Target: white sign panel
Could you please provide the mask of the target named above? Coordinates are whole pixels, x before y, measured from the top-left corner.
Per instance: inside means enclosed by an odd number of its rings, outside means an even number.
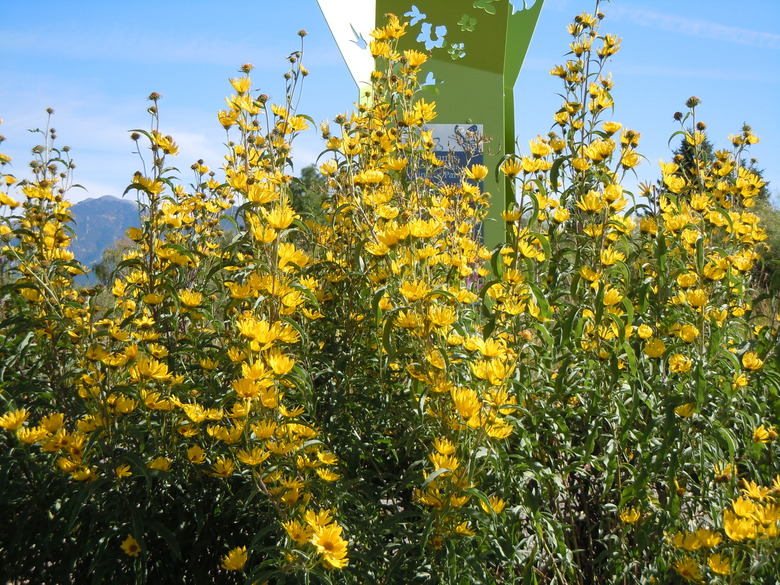
[[[371,38],[370,34],[376,25],[376,0],[317,0],[334,38],[354,80],[360,88],[371,85],[370,77],[374,67],[374,59],[368,47]]]

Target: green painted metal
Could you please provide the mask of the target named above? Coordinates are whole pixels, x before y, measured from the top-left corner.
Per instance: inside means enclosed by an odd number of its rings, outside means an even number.
[[[491,170],[482,187],[491,195],[491,207],[483,230],[485,243],[491,248],[505,241],[505,224],[499,215],[515,201],[510,181],[496,171],[502,158],[515,152],[514,88],[545,0],[536,0],[529,8],[524,0],[317,0],[360,91],[361,99],[366,99],[365,91],[370,89],[369,79],[373,61],[366,47],[372,27],[381,27],[387,22],[386,13],[392,13],[409,24],[406,35],[399,40],[399,50],[413,49],[422,50],[430,55],[417,79],[423,80],[437,106],[434,133],[445,137],[443,142],[451,146],[453,136],[476,126],[484,136],[482,162]]]
[[[515,152],[514,87],[531,41],[544,1],[538,0],[529,8],[517,9],[510,0],[376,0],[376,26],[382,26],[386,21],[386,13],[393,13],[410,23],[405,36],[400,39],[399,49],[429,50],[431,57],[424,66],[420,79],[436,80],[430,88],[437,105],[437,124],[482,124],[485,138],[484,160],[491,172],[485,180],[484,189],[492,194],[490,211],[484,230],[486,245],[491,248],[505,240],[505,224],[499,214],[515,201],[510,183],[502,175],[494,173],[504,156]]]

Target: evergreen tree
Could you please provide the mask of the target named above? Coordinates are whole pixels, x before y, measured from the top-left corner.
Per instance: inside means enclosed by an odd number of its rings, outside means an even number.
[[[320,174],[315,165],[311,164],[301,169],[300,177],[295,178],[291,184],[292,200],[292,205],[296,212],[304,218],[320,222],[323,217],[322,206],[327,190],[327,180]]]
[[[766,230],[768,237],[763,247],[758,249],[762,256],[755,269],[754,281],[760,292],[772,296],[780,294],[780,211],[771,202],[768,181],[764,183],[755,198],[755,206],[748,210],[760,217],[762,227]],[[697,171],[694,163],[697,153],[700,160],[708,163],[717,157],[714,145],[706,138],[698,145],[691,144],[686,137],[682,137],[679,146],[674,152],[674,162],[680,166],[677,174],[688,179],[695,177]],[[758,159],[740,160],[741,166],[753,172],[763,181],[763,169],[757,168]],[[702,131],[707,127],[700,121],[695,129]],[[732,142],[741,138],[742,134],[732,136]],[[743,132],[750,132],[750,126],[743,126]],[[663,189],[663,185],[659,183],[660,188]]]

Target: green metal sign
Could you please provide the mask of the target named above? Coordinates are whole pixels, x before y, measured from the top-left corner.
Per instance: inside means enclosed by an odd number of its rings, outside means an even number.
[[[407,34],[399,40],[399,50],[414,49],[430,52],[431,58],[424,64],[421,77],[434,94],[440,133],[454,135],[466,129],[480,128],[484,135],[482,143],[485,164],[491,171],[484,183],[484,189],[492,194],[492,204],[484,231],[486,245],[490,248],[505,240],[504,223],[500,216],[501,212],[514,202],[514,195],[507,180],[493,173],[503,156],[515,152],[514,88],[543,5],[543,0],[536,0],[531,7],[508,0],[318,0],[336,41],[359,88],[366,88],[374,62],[365,44],[370,40],[370,31],[385,24],[385,14],[392,13],[409,22]]]

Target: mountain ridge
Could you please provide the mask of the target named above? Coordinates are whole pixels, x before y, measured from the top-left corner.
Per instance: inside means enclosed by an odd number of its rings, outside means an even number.
[[[71,210],[73,221],[74,237],[71,242],[71,249],[76,259],[86,267],[90,268],[101,261],[104,250],[110,247],[118,240],[124,238],[127,229],[140,224],[138,207],[136,203],[109,195],[95,198],[88,198],[72,205]]]

